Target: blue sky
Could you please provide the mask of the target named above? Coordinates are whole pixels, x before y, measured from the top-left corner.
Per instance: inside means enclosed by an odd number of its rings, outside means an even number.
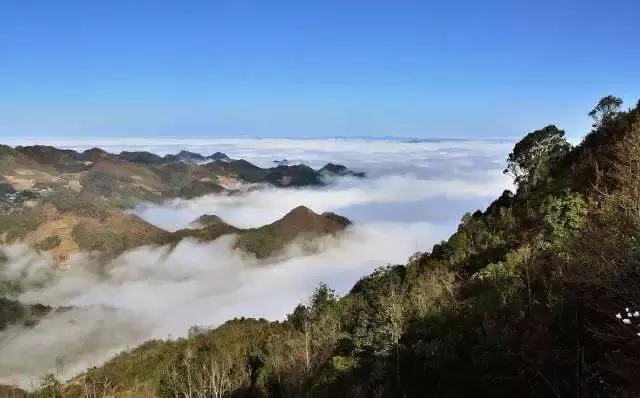
[[[0,0],[0,137],[41,136],[184,136],[287,136],[516,137],[553,121],[574,136],[582,135],[591,125],[586,114],[601,95],[620,95],[630,106],[640,98],[640,1],[622,0],[613,3],[589,1],[378,1],[342,0],[310,1],[58,1]]]

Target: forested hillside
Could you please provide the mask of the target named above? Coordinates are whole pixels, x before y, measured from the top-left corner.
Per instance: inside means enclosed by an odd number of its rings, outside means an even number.
[[[213,330],[193,328],[189,337],[168,341],[151,341],[119,355],[99,368],[92,369],[61,386],[51,377],[32,396],[47,396],[272,397],[449,397],[486,396],[497,397],[634,396],[640,393],[640,330],[635,329],[640,320],[640,240],[640,104],[624,112],[621,101],[611,96],[603,98],[589,115],[594,119],[593,129],[576,148],[566,142],[563,131],[552,125],[527,134],[508,155],[506,173],[513,175],[518,191],[505,192],[484,211],[465,214],[455,234],[428,252],[415,254],[406,265],[386,266],[359,281],[345,297],[337,297],[328,286],[321,285],[306,304],[293,309],[285,322],[236,318]]]

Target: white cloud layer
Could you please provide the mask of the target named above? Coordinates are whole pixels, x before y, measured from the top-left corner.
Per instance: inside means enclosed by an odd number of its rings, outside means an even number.
[[[355,178],[339,178],[329,187],[318,188],[282,189],[270,188],[251,191],[241,195],[211,195],[189,200],[174,200],[160,205],[146,204],[139,206],[134,212],[148,221],[165,228],[175,230],[186,226],[197,217],[205,213],[218,215],[230,224],[244,228],[260,226],[277,220],[297,205],[304,205],[317,212],[333,211],[351,218],[358,223],[376,221],[385,214],[366,210],[370,208],[399,205],[413,205],[413,216],[415,220],[432,221],[423,217],[421,207],[436,207],[440,213],[448,214],[455,223],[461,215],[446,208],[457,201],[481,204],[500,193],[507,185],[506,177],[496,170],[491,170],[476,180],[450,179],[422,179],[413,174],[399,175],[388,175],[363,179]],[[401,214],[390,215],[392,219]]]
[[[153,223],[172,230],[183,227],[202,214],[215,214],[238,227],[253,227],[274,221],[296,206],[305,205],[317,212],[333,211],[351,218],[356,223],[340,236],[320,239],[316,253],[304,252],[300,245],[292,245],[285,256],[261,262],[232,248],[234,237],[227,236],[210,243],[182,242],[172,251],[165,247],[144,247],[125,253],[108,265],[98,268],[79,254],[69,270],[55,271],[28,249],[20,246],[5,248],[8,260],[0,266],[0,277],[20,279],[26,290],[19,298],[22,302],[74,307],[70,311],[53,313],[31,329],[13,327],[0,333],[0,382],[11,382],[26,386],[43,374],[55,370],[56,358],[64,358],[64,378],[76,374],[86,366],[100,363],[118,351],[153,337],[182,336],[193,325],[216,325],[230,318],[243,316],[281,319],[298,303],[305,300],[320,282],[325,282],[343,294],[360,278],[378,266],[390,263],[403,263],[415,251],[426,250],[451,233],[464,212],[484,207],[510,184],[501,172],[510,145],[499,142],[469,141],[410,142],[374,140],[297,140],[219,139],[202,140],[99,142],[51,142],[55,145],[78,148],[101,146],[114,151],[140,149],[163,153],[186,149],[204,153],[223,151],[236,158],[245,158],[264,166],[283,158],[304,162],[317,167],[329,161],[342,163],[352,168],[366,171],[370,177],[363,179],[342,178],[323,188],[285,189],[268,188],[231,196],[213,195],[191,200],[177,200],[161,205],[141,205],[134,212]]]

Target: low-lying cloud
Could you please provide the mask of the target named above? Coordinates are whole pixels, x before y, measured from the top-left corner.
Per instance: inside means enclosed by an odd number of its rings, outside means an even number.
[[[211,195],[191,200],[174,200],[161,205],[143,204],[133,211],[148,221],[168,229],[179,229],[203,214],[216,214],[231,224],[241,227],[253,227],[272,222],[300,204],[318,212],[333,211],[351,218],[355,223],[339,236],[319,239],[313,252],[305,251],[306,246],[294,242],[281,257],[262,261],[233,248],[234,236],[225,236],[208,244],[185,239],[172,250],[167,247],[142,247],[125,253],[107,265],[92,264],[84,253],[75,256],[69,269],[52,271],[46,261],[24,246],[4,247],[7,260],[0,264],[0,278],[19,280],[26,289],[17,299],[26,303],[41,303],[53,306],[72,306],[70,310],[52,313],[32,328],[12,327],[0,333],[0,383],[16,383],[27,387],[45,373],[54,371],[63,364],[61,377],[71,377],[86,367],[100,363],[119,351],[153,337],[183,336],[192,325],[215,325],[239,316],[281,319],[299,303],[305,300],[320,282],[326,282],[340,294],[347,292],[354,282],[380,265],[402,263],[414,252],[425,250],[451,233],[464,212],[484,207],[510,184],[501,172],[506,151],[504,143],[484,142],[440,142],[414,143],[371,140],[231,140],[214,144],[203,142],[200,149],[175,143],[162,143],[165,153],[187,148],[205,153],[221,150],[263,165],[274,159],[304,160],[313,165],[334,161],[368,172],[368,179],[340,178],[325,187],[293,189],[266,188],[235,195]],[[152,145],[118,148],[155,150]]]
[[[430,221],[422,218],[421,204],[438,209],[439,214],[448,214],[452,221],[457,221],[460,216],[459,212],[453,212],[446,207],[463,200],[468,205],[483,205],[508,185],[507,177],[495,170],[487,172],[482,178],[474,180],[450,179],[421,179],[412,174],[383,176],[376,178],[339,178],[330,187],[286,189],[267,188],[248,192],[240,195],[210,195],[190,200],[177,199],[160,205],[154,204],[141,205],[134,212],[148,221],[165,228],[173,230],[185,227],[201,214],[216,214],[232,225],[245,228],[261,226],[276,220],[298,205],[304,205],[317,212],[333,211],[351,218],[356,222],[364,222],[377,221],[378,212],[368,212],[366,208],[400,205],[413,205],[415,220]]]
[[[264,317],[270,319],[280,319],[298,303],[304,300],[319,282],[326,282],[340,293],[346,292],[354,282],[377,266],[406,261],[406,255],[433,243],[443,232],[437,227],[423,223],[407,224],[386,223],[377,225],[355,226],[338,237],[326,237],[318,241],[319,251],[310,254],[294,243],[281,259],[261,262],[233,248],[233,236],[227,236],[210,243],[200,243],[186,239],[171,251],[168,247],[143,247],[126,253],[100,269],[86,266],[86,259],[81,255],[74,258],[69,269],[52,272],[46,262],[24,247],[8,247],[8,264],[19,263],[25,272],[20,280],[29,288],[17,298],[24,303],[46,303],[52,306],[73,306],[71,310],[53,312],[33,328],[10,328],[0,334],[0,382],[18,383],[24,386],[46,373],[54,371],[61,357],[64,364],[61,376],[70,377],[86,367],[100,363],[119,351],[153,337],[183,336],[191,325],[216,325],[235,317]]]

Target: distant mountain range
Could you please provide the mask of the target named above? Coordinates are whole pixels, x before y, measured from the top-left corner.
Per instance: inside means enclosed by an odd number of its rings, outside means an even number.
[[[130,152],[126,151],[121,152],[118,156],[122,159],[140,163],[155,164],[163,164],[181,162],[192,164],[200,164],[218,160],[223,161],[232,161],[225,153],[217,152],[208,156],[204,156],[200,154],[184,150],[183,150],[176,154],[169,154],[162,157],[151,152],[141,151]]]
[[[330,163],[318,170],[302,165],[280,165],[270,168],[260,168],[243,159],[235,160],[220,152],[205,156],[194,152],[182,151],[176,154],[161,156],[148,152],[124,152],[112,154],[98,148],[91,149],[80,152],[47,146],[0,146],[0,201],[13,201],[25,198],[19,192],[30,191],[29,195],[64,189],[96,195],[107,199],[119,207],[130,206],[141,200],[158,202],[168,198],[191,198],[206,194],[238,190],[241,186],[245,189],[253,184],[268,184],[280,187],[324,185],[326,177],[347,176],[364,177],[363,173],[350,171],[343,166]]]
[[[184,150],[176,154],[161,156],[148,152],[122,152],[114,155],[96,147],[80,152],[47,146],[0,146],[0,243],[24,242],[41,251],[50,252],[55,265],[67,264],[71,255],[79,251],[95,253],[105,261],[135,247],[152,244],[175,244],[185,237],[208,241],[225,234],[238,234],[236,246],[261,258],[273,255],[300,236],[313,237],[342,230],[350,221],[333,214],[318,215],[303,207],[297,208],[275,223],[259,228],[242,230],[211,216],[201,217],[198,228],[193,227],[172,233],[161,229],[123,211],[143,201],[159,202],[174,198],[188,199],[212,193],[228,194],[266,186],[289,187],[320,186],[327,183],[327,177],[364,177],[364,173],[351,171],[344,166],[329,163],[318,171],[305,165],[281,165],[270,168],[261,168],[245,160],[235,160],[220,152],[206,156]]]

